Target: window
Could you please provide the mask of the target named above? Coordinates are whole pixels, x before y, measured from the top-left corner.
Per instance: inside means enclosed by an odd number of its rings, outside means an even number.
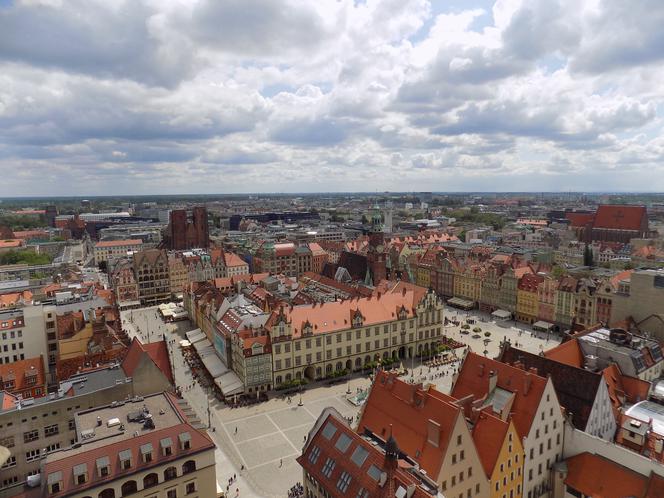
[[[452,457],[452,464],[456,464],[457,458],[456,454],[453,454]]]
[[[462,443],[462,435],[458,435],[457,438],[457,445],[461,445]]]
[[[462,450],[460,452],[460,461],[463,461],[464,460],[465,452],[466,451]]]
[[[27,463],[28,462],[30,462],[40,458],[40,449],[35,449],[29,451],[25,453]]]
[[[346,492],[350,484],[351,480],[351,476],[348,472],[344,471],[343,471],[338,481],[336,486],[342,493]]]
[[[322,473],[328,478],[330,477],[333,470],[336,462],[331,458],[328,457],[322,469]]]
[[[24,438],[24,442],[26,443],[37,440],[39,437],[39,433],[37,429],[29,431],[25,432],[24,432],[23,436]]]
[[[16,457],[14,456],[10,456],[5,463],[1,468],[4,469],[10,468],[15,466],[16,464]]]
[[[195,481],[193,481],[185,484],[185,493],[188,494],[192,494],[196,492],[196,486]]]
[[[49,437],[55,435],[57,435],[59,432],[58,424],[52,424],[54,425],[45,426],[44,429],[44,435],[45,437]]]
[[[177,498],[177,488],[172,488],[174,489],[167,490],[167,498]]]
[[[313,446],[312,450],[309,455],[308,459],[310,463],[314,464],[316,463],[321,451],[319,447],[317,446]]]

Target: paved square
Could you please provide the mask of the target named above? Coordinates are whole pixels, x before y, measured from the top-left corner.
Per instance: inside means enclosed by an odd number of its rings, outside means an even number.
[[[277,410],[269,413],[269,418],[282,430],[290,429],[290,428],[305,424],[312,426],[315,421],[314,417],[308,413],[308,411],[296,405],[282,410]]]
[[[280,432],[274,434],[266,435],[259,438],[237,444],[236,446],[242,458],[246,463],[247,468],[251,469],[257,466],[273,461],[277,461],[287,455],[297,454],[299,450],[293,447],[283,434]]]
[[[304,438],[312,428],[313,424],[308,424],[285,431],[284,432],[285,435],[294,447],[301,451],[304,444]]]
[[[279,429],[266,414],[262,414],[256,416],[240,419],[224,424],[226,429],[231,436],[231,439],[236,443],[259,437],[264,435],[273,433],[278,431]],[[237,427],[237,433],[234,431]]]

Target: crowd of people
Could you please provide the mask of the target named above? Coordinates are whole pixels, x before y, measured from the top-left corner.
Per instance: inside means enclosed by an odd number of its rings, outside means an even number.
[[[288,492],[288,498],[299,498],[304,496],[304,489],[303,485],[299,482],[297,482]]]

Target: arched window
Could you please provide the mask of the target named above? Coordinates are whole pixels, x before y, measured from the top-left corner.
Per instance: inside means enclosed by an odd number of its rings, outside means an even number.
[[[182,468],[182,472],[183,474],[187,474],[195,471],[196,469],[196,462],[192,460],[188,460],[183,464]]]
[[[158,485],[158,475],[155,473],[151,473],[147,475],[146,475],[143,480],[143,487],[146,488],[152,487]]]
[[[277,376],[275,380],[277,385],[278,385],[283,383],[282,376]]]
[[[122,497],[125,497],[137,492],[138,491],[137,486],[137,484],[135,480],[131,480],[122,484],[121,489]]]
[[[100,498],[115,498],[115,492],[113,488],[107,488],[100,492],[98,496]]]
[[[164,471],[164,480],[170,480],[176,478],[177,478],[177,471],[175,467],[172,466],[167,468]]]

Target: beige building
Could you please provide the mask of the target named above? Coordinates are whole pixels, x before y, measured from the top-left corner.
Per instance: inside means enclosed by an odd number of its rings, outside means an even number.
[[[612,324],[631,318],[638,329],[651,335],[660,341],[664,341],[664,270],[642,270],[636,271],[627,279],[619,283],[617,292],[613,296],[611,315]]]
[[[481,402],[483,408],[491,409],[493,414],[504,420],[512,420],[521,440],[525,457],[523,472],[523,498],[551,497],[552,467],[562,458],[563,444],[564,420],[561,409],[551,378],[542,378],[532,371],[528,371],[487,358],[470,352],[465,358],[453,386],[452,396],[457,399],[467,398]]]
[[[455,399],[432,388],[422,389],[421,384],[410,384],[400,380],[394,375],[380,371],[377,375],[363,410],[358,426],[359,434],[370,432],[381,438],[387,438],[391,434],[399,443],[399,448],[406,454],[437,484],[445,497],[490,497],[489,483],[462,408]]]
[[[150,249],[133,254],[133,266],[134,272],[138,286],[138,293],[140,302],[145,305],[153,305],[167,300],[170,296],[169,266],[166,251],[157,249]]]
[[[373,296],[348,300],[281,308],[273,313],[265,325],[270,334],[275,386],[296,379],[320,379],[331,375],[335,372],[359,370],[371,362],[410,358],[416,355],[428,355],[436,349],[442,337],[442,319],[443,305],[434,292],[410,284],[390,282],[379,286]]]
[[[188,269],[182,258],[174,254],[168,254],[169,274],[169,282],[171,294],[178,294],[184,291],[189,283],[189,278]]]
[[[95,244],[93,251],[95,260],[95,264],[106,263],[113,260],[125,257],[127,256],[129,252],[140,251],[143,247],[143,242],[139,239],[129,239],[125,240],[115,240],[101,241]]]
[[[216,496],[215,446],[206,432],[191,424],[186,417],[175,396],[167,393],[160,393],[82,411],[75,416],[76,441],[71,447],[49,453],[41,466],[41,489],[34,489],[34,496],[85,498],[90,497],[111,498],[127,496],[135,493],[145,497],[163,498],[192,497],[208,498]]]
[[[103,368],[78,374],[61,383],[57,392],[45,397],[20,401],[4,391],[0,392],[1,401],[0,418],[0,445],[7,447],[13,456],[0,468],[0,498],[10,497],[22,492],[27,478],[40,472],[40,460],[45,454],[71,446],[77,438],[75,420],[75,414],[80,411],[148,394],[170,387],[169,372],[160,368],[152,368],[146,363],[153,363],[153,367],[164,366],[165,345],[153,344],[146,346],[150,351],[133,343],[125,360],[120,366]]]

